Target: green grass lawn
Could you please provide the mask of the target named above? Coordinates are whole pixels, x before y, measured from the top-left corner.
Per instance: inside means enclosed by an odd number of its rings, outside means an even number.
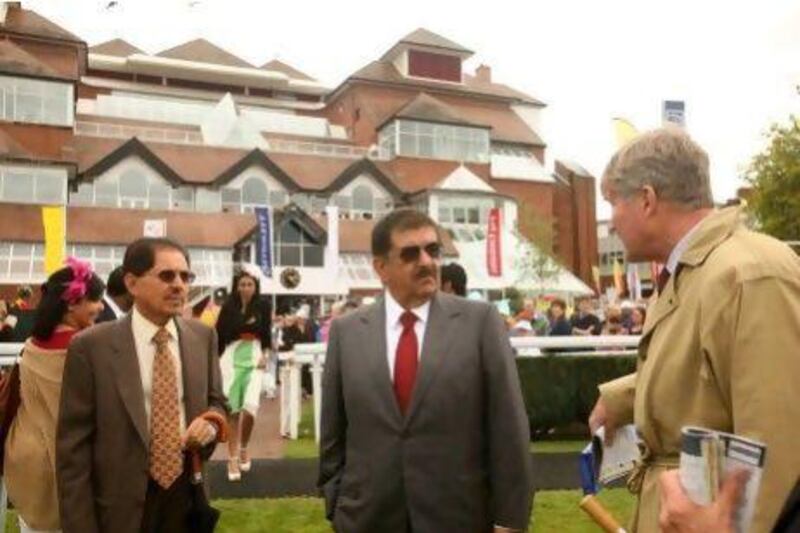
[[[223,533],[326,533],[331,531],[324,517],[322,500],[315,498],[286,498],[278,499],[214,500],[211,505],[223,512],[216,532]],[[582,494],[577,491],[548,491],[538,492],[535,497],[533,514],[531,518],[531,531],[537,533],[595,533],[599,530],[578,507]],[[602,492],[599,498],[604,505],[624,526],[632,511],[633,497],[624,489],[610,489]],[[15,515],[12,510],[8,515],[5,533],[18,533]]]

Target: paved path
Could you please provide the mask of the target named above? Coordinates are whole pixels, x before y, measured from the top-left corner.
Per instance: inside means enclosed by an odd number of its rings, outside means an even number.
[[[248,449],[248,452],[253,459],[282,459],[285,442],[283,438],[279,435],[280,419],[279,398],[269,400],[263,395]],[[217,447],[211,460],[224,460],[228,458],[227,444],[222,444]]]

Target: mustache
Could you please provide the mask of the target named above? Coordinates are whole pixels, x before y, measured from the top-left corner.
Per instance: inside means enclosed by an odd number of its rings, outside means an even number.
[[[436,277],[436,269],[432,267],[420,267],[417,271],[415,275],[415,279],[422,279],[428,277]]]

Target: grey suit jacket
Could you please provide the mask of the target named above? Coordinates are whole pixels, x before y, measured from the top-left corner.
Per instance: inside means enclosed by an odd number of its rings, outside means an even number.
[[[495,524],[524,530],[528,524],[532,499],[532,480],[529,447],[529,429],[513,354],[502,319],[491,305],[440,293],[432,300],[419,368],[408,413],[403,418],[395,399],[386,356],[385,305],[382,297],[375,304],[334,321],[330,333],[323,382],[319,485],[326,500],[326,513],[337,531],[349,533],[407,533],[410,519],[414,532],[486,532]]]
[[[56,473],[62,528],[65,533],[139,533],[148,482],[148,458],[149,436],[140,371],[131,324],[131,314],[122,319],[97,325],[76,336],[69,347],[64,371],[56,447]],[[199,322],[177,318],[187,424],[210,408],[226,413],[226,399],[222,393],[215,331]],[[204,452],[208,456],[213,450],[212,444]]]

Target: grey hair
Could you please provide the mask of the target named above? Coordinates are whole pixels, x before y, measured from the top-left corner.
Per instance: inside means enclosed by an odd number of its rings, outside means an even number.
[[[615,193],[627,198],[645,186],[651,186],[655,191],[659,199],[697,209],[713,207],[713,200],[710,187],[708,154],[679,127],[669,126],[644,133],[617,151],[608,164],[602,177]]]

